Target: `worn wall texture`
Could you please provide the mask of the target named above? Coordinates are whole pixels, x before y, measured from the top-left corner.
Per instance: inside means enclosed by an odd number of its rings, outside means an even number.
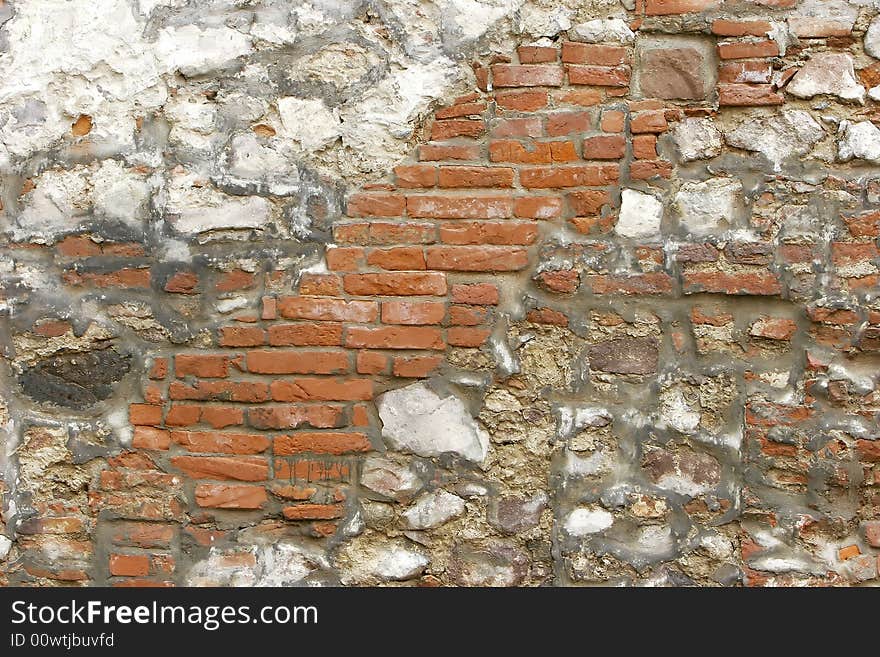
[[[858,0],[0,0],[0,496],[0,583],[12,585],[205,585],[377,584],[408,585],[877,585],[880,549],[880,128],[880,1]]]

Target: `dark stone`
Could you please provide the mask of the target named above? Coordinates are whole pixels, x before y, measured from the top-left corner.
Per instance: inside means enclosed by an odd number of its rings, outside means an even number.
[[[485,544],[461,544],[454,549],[448,567],[448,571],[454,582],[461,586],[478,586],[507,587],[520,585],[529,572],[529,557],[524,551],[510,545],[496,541],[491,541]]]
[[[608,341],[592,345],[589,350],[590,369],[600,371],[621,374],[650,374],[657,372],[658,358],[658,346],[655,338],[631,338],[627,337]]]
[[[85,409],[102,400],[106,399],[112,394],[114,385],[131,369],[131,355],[123,355],[112,349],[105,349],[97,351],[65,354],[44,360],[19,375],[19,382],[24,392],[35,401],[49,403],[73,409]]]
[[[730,242],[725,249],[725,256],[729,262],[738,264],[757,265],[765,265],[772,263],[773,253],[773,245],[765,243],[755,242]]]
[[[529,499],[513,496],[499,498],[490,505],[488,516],[489,523],[504,533],[513,534],[532,529],[539,524],[541,515],[548,502],[546,495],[540,494]]]

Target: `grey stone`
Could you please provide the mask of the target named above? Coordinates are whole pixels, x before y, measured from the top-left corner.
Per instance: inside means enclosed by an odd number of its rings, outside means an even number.
[[[402,514],[406,526],[410,529],[421,530],[435,528],[454,518],[463,514],[465,510],[465,503],[463,499],[444,490],[440,489],[420,496],[413,505]]]
[[[802,110],[784,110],[779,114],[765,121],[756,120],[751,118],[742,121],[732,128],[724,130],[724,138],[729,145],[763,154],[772,165],[775,172],[779,171],[783,162],[790,158],[807,154],[818,141],[825,137],[825,132],[808,111]]]
[[[369,457],[362,463],[360,483],[363,487],[400,502],[408,502],[424,485],[420,478],[411,469],[384,457]]]
[[[52,403],[61,406],[76,409],[85,409],[100,401],[109,398],[115,386],[130,369],[130,356],[121,354],[112,348],[96,351],[66,354],[44,360],[23,372],[18,378],[24,392],[35,401]]]
[[[843,161],[848,161],[855,158],[880,163],[880,130],[870,121],[863,121],[855,123],[844,121],[840,125],[839,130],[840,140],[838,146],[838,156]]]
[[[653,373],[657,371],[658,357],[658,348],[657,341],[653,338],[632,338],[626,337],[602,342],[591,346],[589,350],[590,369],[619,374],[635,374],[644,375]]]
[[[716,231],[721,228],[734,226],[740,210],[743,190],[741,182],[728,178],[713,178],[702,182],[685,182],[675,197],[675,205],[678,211],[680,223],[689,233],[699,235]]]
[[[507,496],[492,500],[488,512],[488,519],[489,523],[504,533],[509,534],[514,534],[528,530],[538,526],[542,514],[550,499],[542,492],[528,498],[516,496]]]
[[[687,118],[677,124],[671,132],[672,137],[677,147],[682,161],[686,162],[714,157],[720,154],[723,146],[721,133],[710,118]]]
[[[845,100],[854,100],[863,103],[865,96],[865,88],[856,80],[852,57],[845,53],[826,52],[814,54],[810,59],[793,78],[786,88],[787,92],[800,98],[811,98],[818,95],[833,95]]]
[[[442,398],[422,382],[384,393],[377,398],[377,406],[383,425],[382,434],[389,447],[427,457],[439,456],[443,454],[455,454],[473,462],[481,463],[487,457],[489,441],[488,435],[476,422],[460,399],[454,396]]]
[[[468,543],[457,546],[452,553],[448,569],[453,581],[462,586],[479,586],[506,587],[519,585],[528,574],[529,562],[527,554],[518,548],[499,542],[491,541],[485,544]]]

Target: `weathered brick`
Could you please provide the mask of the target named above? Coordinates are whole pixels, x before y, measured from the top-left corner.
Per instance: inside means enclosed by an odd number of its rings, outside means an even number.
[[[422,325],[438,324],[442,322],[446,314],[446,307],[444,303],[433,302],[387,301],[382,304],[381,317],[382,323],[389,324]]]
[[[275,401],[289,402],[300,401],[337,401],[368,400],[373,398],[373,382],[369,379],[304,378],[294,379],[278,379],[272,382],[270,386],[271,398]]]
[[[266,491],[263,487],[244,485],[212,484],[198,484],[195,489],[195,500],[199,507],[230,509],[258,509],[263,507],[268,500]]]
[[[512,271],[524,268],[528,263],[528,252],[525,248],[494,246],[432,246],[427,248],[426,255],[428,267],[432,269],[462,271]]]
[[[389,326],[376,328],[360,327],[353,327],[348,330],[346,338],[346,345],[351,348],[398,349],[432,349],[439,350],[446,347],[441,332],[434,328],[411,326]]]
[[[564,79],[563,70],[560,66],[552,65],[524,65],[496,64],[491,67],[494,87],[521,87],[544,86],[558,87],[562,85]]]
[[[441,273],[432,272],[418,273],[396,273],[358,274],[351,274],[344,277],[343,284],[345,291],[351,294],[362,296],[380,295],[391,296],[403,296],[422,295],[441,296],[446,294],[447,285],[445,275]],[[377,312],[375,302],[369,302],[373,304],[374,313],[369,320],[348,320],[351,321],[373,321]]]
[[[274,443],[274,453],[279,456],[304,454],[302,453],[341,454],[370,451],[371,447],[369,440],[365,434],[357,432],[299,432],[293,434],[278,436]]]

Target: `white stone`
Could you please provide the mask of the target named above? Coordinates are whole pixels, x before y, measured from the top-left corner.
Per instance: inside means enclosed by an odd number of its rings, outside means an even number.
[[[33,236],[38,241],[52,238],[60,233],[74,229],[91,207],[92,200],[88,180],[88,171],[82,166],[67,170],[46,170],[35,181],[35,187],[22,198],[22,210],[18,218],[18,227],[15,232],[17,239]]]
[[[624,19],[618,18],[609,18],[607,19],[596,19],[575,25],[571,34],[572,40],[590,43],[599,43],[609,41],[614,41],[624,43],[633,43],[635,36]]]
[[[867,54],[875,58],[880,59],[880,17],[875,17],[870,24],[864,38],[864,47]]]
[[[341,133],[341,124],[337,112],[329,110],[322,100],[316,99],[304,99],[292,97],[286,97],[278,99],[277,106],[282,125],[284,129],[284,136],[294,141],[304,150],[311,152],[324,148],[337,139]]]
[[[191,174],[180,174],[174,176],[167,191],[167,198],[164,208],[165,216],[174,229],[180,233],[193,234],[212,230],[262,228],[270,219],[270,203],[264,198],[256,196],[244,197],[231,196],[223,193]]]
[[[564,525],[565,530],[570,536],[581,537],[600,532],[606,529],[612,525],[614,521],[613,515],[607,511],[597,507],[591,508],[578,508],[571,512],[566,519]]]
[[[373,574],[385,580],[403,581],[417,576],[423,572],[429,561],[421,552],[398,545],[391,545],[379,550],[373,555],[369,562]]]
[[[843,161],[848,161],[855,158],[880,163],[880,130],[871,121],[863,121],[856,123],[844,121],[840,125],[839,130],[840,140],[838,146],[839,158]]]
[[[376,398],[379,415],[383,423],[382,434],[389,447],[427,457],[439,456],[451,452],[473,462],[482,463],[488,454],[489,436],[476,422],[460,399],[452,395],[442,398],[423,383],[416,383],[400,389],[390,391]]]
[[[405,501],[412,498],[424,485],[422,481],[410,468],[403,466],[392,460],[384,457],[370,457],[364,460],[361,469],[360,485],[386,497],[400,501]]]
[[[201,29],[193,24],[180,27],[166,28],[159,33],[156,50],[157,57],[167,70],[176,70],[186,76],[202,75],[224,68],[237,58],[252,53],[251,38],[248,36],[228,27],[209,28]]]
[[[91,181],[93,189],[92,194],[95,213],[108,218],[122,221],[129,224],[139,223],[144,217],[150,193],[150,186],[143,175],[129,170],[116,160],[105,160],[99,169],[92,177]]]
[[[652,194],[640,192],[632,189],[623,189],[619,216],[615,229],[616,233],[624,237],[639,238],[655,237],[659,236],[661,223],[663,215],[663,203]]]
[[[8,538],[6,536],[0,535],[0,560],[4,559],[8,554],[10,550],[12,545],[12,541]]]
[[[686,399],[682,390],[676,386],[664,391],[660,398],[660,416],[672,428],[682,433],[693,434],[699,426],[701,415]]]
[[[254,185],[265,188],[270,194],[281,196],[296,194],[301,189],[298,170],[292,157],[263,144],[252,132],[236,135],[230,142],[227,169],[230,181],[242,185]]]
[[[765,121],[749,118],[743,120],[730,129],[724,129],[725,141],[731,146],[762,153],[773,166],[774,171],[779,171],[783,162],[788,158],[807,154],[825,135],[824,130],[806,110],[784,110],[779,114]]]
[[[852,57],[846,53],[825,52],[814,54],[793,78],[786,88],[787,92],[797,97],[806,99],[825,94],[837,96],[842,99],[864,102],[865,94],[865,88],[856,80]]]
[[[437,527],[451,519],[462,515],[465,510],[465,503],[463,499],[444,490],[440,489],[420,496],[415,503],[402,514],[408,529],[421,530]]]
[[[729,227],[734,224],[740,209],[743,189],[740,181],[727,178],[713,178],[703,182],[684,182],[675,198],[675,205],[678,211],[681,224],[691,234],[703,234],[713,232],[725,224]]]
[[[714,157],[721,153],[723,143],[721,134],[711,119],[705,118],[687,118],[676,125],[671,134],[680,154],[682,162],[686,162]]]

